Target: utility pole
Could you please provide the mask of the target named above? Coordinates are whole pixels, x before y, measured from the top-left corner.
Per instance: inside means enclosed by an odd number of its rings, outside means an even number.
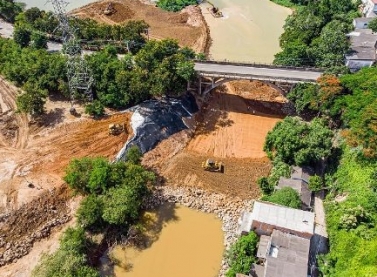
[[[64,0],[49,0],[52,4],[54,8],[54,13],[59,22],[58,29],[62,32],[63,54],[67,56],[67,74],[71,105],[70,111],[72,115],[76,113],[74,106],[74,103],[76,94],[83,94],[87,101],[92,101],[93,99],[92,88],[93,78],[85,59],[83,58],[80,44],[75,35],[76,31],[69,23],[69,19],[66,10],[66,6],[70,3]]]

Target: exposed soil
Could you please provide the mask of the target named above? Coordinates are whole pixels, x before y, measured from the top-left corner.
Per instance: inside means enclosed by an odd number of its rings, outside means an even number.
[[[263,144],[267,133],[284,116],[282,109],[285,99],[278,92],[259,82],[230,82],[226,87],[221,87],[214,91],[209,99],[209,104],[204,104],[196,117],[197,126],[195,131],[183,131],[160,143],[156,148],[145,155],[143,161],[145,165],[151,167],[159,173],[169,185],[174,186],[182,185],[197,187],[247,199],[259,197],[259,190],[256,182],[259,177],[268,175],[271,166],[263,151]],[[202,162],[209,158],[224,162],[224,173],[205,172],[202,167]]]
[[[24,115],[15,112],[16,108],[15,101],[17,90],[12,84],[0,79],[0,123],[1,127],[0,140],[0,266],[13,260],[23,256],[30,251],[33,243],[51,234],[60,225],[70,220],[70,209],[68,203],[72,196],[63,184],[64,169],[71,159],[87,156],[103,156],[112,160],[128,138],[130,132],[125,132],[117,136],[109,136],[107,126],[111,123],[124,123],[128,126],[131,114],[127,113],[110,116],[100,120],[94,120],[83,115],[75,117],[69,114],[70,102],[50,98],[46,106],[47,113],[39,121],[34,121]],[[21,269],[17,266],[12,269],[0,267],[0,276],[15,276],[12,271]],[[80,114],[83,109],[78,106],[77,110]]]
[[[71,14],[82,18],[91,18],[101,23],[112,24],[116,24],[125,23],[131,20],[143,20],[150,25],[149,32],[149,38],[158,39],[172,38],[177,40],[181,46],[188,46],[199,52],[204,52],[208,50],[209,38],[209,30],[204,20],[199,7],[190,6],[186,8],[179,13],[168,12],[149,4],[141,2],[137,0],[116,0],[114,1],[105,0],[93,3],[72,11]],[[108,15],[103,14],[109,3],[112,3],[114,12]]]

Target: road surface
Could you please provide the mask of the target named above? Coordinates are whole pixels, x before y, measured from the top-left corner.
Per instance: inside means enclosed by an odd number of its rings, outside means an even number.
[[[314,71],[306,70],[278,68],[257,67],[241,65],[220,64],[212,63],[205,63],[196,62],[195,65],[195,70],[200,73],[204,75],[217,75],[221,76],[222,75],[226,76],[227,75],[232,76],[230,75],[251,76],[258,76],[273,79],[287,80],[291,79],[309,82],[314,82],[321,76],[322,72],[318,72]]]

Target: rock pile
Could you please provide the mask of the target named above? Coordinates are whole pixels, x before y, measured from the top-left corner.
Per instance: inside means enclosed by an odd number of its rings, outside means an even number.
[[[29,253],[35,241],[38,241],[49,236],[52,228],[63,224],[67,222],[71,219],[71,215],[63,215],[50,221],[46,223],[37,230],[31,234],[27,236],[22,240],[11,242],[6,243],[5,238],[4,240],[5,235],[0,235],[0,248],[4,248],[6,250],[0,253],[0,267],[6,264],[14,261]]]
[[[197,188],[187,187],[179,187],[175,188],[167,186],[162,186],[155,190],[152,197],[144,204],[146,209],[154,208],[166,202],[176,203],[194,209],[204,212],[215,214],[222,222],[222,229],[224,232],[224,245],[227,249],[236,241],[238,237],[237,233],[238,223],[242,211],[251,209],[253,200],[243,200],[239,198],[235,198],[229,197],[223,194],[211,192]],[[224,258],[222,262],[221,271],[220,269],[219,277],[225,276],[225,273],[228,268],[227,260]]]

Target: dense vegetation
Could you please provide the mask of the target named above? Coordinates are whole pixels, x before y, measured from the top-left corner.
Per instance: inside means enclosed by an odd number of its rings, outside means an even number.
[[[226,254],[227,261],[229,265],[229,269],[226,274],[226,277],[235,277],[237,273],[248,274],[250,271],[251,265],[256,261],[255,257],[256,253],[258,240],[258,236],[252,230],[248,235],[242,236],[230,247]]]
[[[330,243],[330,253],[321,257],[320,268],[325,276],[337,277],[346,276],[352,277],[361,276],[368,276],[372,277],[377,275],[377,239],[377,229],[376,225],[377,215],[377,161],[359,159],[357,153],[348,147],[344,147],[344,152],[336,171],[335,174],[327,176],[327,185],[330,189],[330,193],[326,202],[326,217]]]
[[[280,44],[282,51],[275,55],[274,63],[283,65],[300,66],[313,66],[330,68],[331,67],[342,67],[344,64],[344,56],[349,49],[349,42],[345,34],[352,30],[352,21],[354,17],[358,16],[356,1],[350,0],[321,0],[317,1],[291,1],[303,5],[296,8],[293,14],[288,17],[284,26],[284,32],[280,38]]]
[[[333,133],[324,123],[324,121],[320,119],[315,119],[309,123],[303,121],[298,118],[292,117],[286,117],[283,121],[279,122],[267,135],[264,148],[270,159],[277,159],[291,165],[312,165],[327,157],[331,154],[332,140]]]
[[[187,6],[191,5],[195,5],[197,4],[197,0],[159,0],[157,3],[158,7],[168,11],[172,11],[176,12],[181,10]]]
[[[124,24],[112,25],[101,24],[91,19],[70,18],[70,24],[72,29],[76,30],[75,37],[82,45],[84,48],[88,48],[96,50],[102,49],[106,44],[110,44],[116,47],[118,52],[129,52],[136,53],[146,42],[147,38],[145,34],[149,27],[147,23],[141,20],[139,21],[130,21]],[[59,41],[62,34],[60,29],[58,28],[59,22],[52,12],[47,12],[34,7],[19,14],[15,20],[15,31],[16,33],[20,32],[25,34],[37,34],[40,36],[47,37]],[[26,38],[23,44],[28,44]]]
[[[0,0],[0,18],[4,19],[4,20],[9,22],[12,23],[14,22],[17,15],[22,12],[22,7],[20,3],[15,3],[15,1],[13,0]]]
[[[154,174],[144,169],[139,163],[141,154],[137,149],[133,149],[127,162],[120,162],[110,163],[103,158],[85,158],[72,160],[67,168],[64,179],[75,192],[86,196],[77,211],[78,227],[68,229],[64,234],[61,240],[60,247],[54,254],[44,256],[33,272],[32,277],[68,277],[72,276],[85,277],[95,277],[100,275],[92,266],[94,262],[90,257],[98,247],[91,239],[91,235],[101,231],[105,236],[109,234],[120,236],[126,236],[128,229],[138,220],[143,199],[150,193],[150,185],[154,178]]]
[[[263,200],[288,207],[297,209],[301,208],[301,200],[299,195],[298,192],[294,190],[295,189],[288,187],[286,187],[275,191],[270,195],[268,195],[262,198]]]
[[[310,189],[315,191],[324,188],[329,192],[325,201],[326,217],[330,243],[330,252],[326,255],[321,256],[319,262],[320,268],[324,276],[334,277],[347,276],[376,276],[377,272],[376,240],[377,232],[376,226],[377,212],[377,158],[377,123],[376,119],[377,97],[376,83],[377,67],[363,69],[356,73],[343,75],[339,78],[329,75],[325,75],[315,84],[301,84],[288,94],[288,98],[293,102],[299,114],[321,117],[325,119],[313,119],[310,124],[318,120],[328,123],[338,135],[333,140],[337,148],[321,153],[330,153],[327,159],[327,167],[323,176],[313,176],[309,181]],[[296,124],[290,124],[283,128],[277,126],[267,138],[268,151],[272,151],[272,157],[279,158],[270,176],[259,181],[265,194],[272,194],[272,185],[276,183],[277,176],[286,174],[286,167],[282,160],[289,164],[298,162],[297,156],[300,150],[291,151],[293,145],[298,145],[293,137],[302,139],[298,132],[303,129],[296,118]],[[316,134],[310,136],[313,142],[320,137]],[[326,140],[320,139],[322,145],[327,145]],[[305,145],[303,149],[311,149],[310,145]],[[310,150],[312,154],[318,150]]]
[[[139,52],[134,55],[128,54],[119,59],[116,51],[113,47],[109,47],[92,55],[86,57],[90,69],[93,74],[94,80],[93,90],[97,100],[87,111],[95,114],[102,111],[102,107],[123,108],[128,107],[155,96],[168,95],[178,95],[184,92],[188,81],[194,76],[193,63],[189,60],[196,56],[194,52],[187,48],[180,48],[175,40],[163,40],[161,41],[148,41]],[[65,57],[59,54],[49,54],[45,49],[36,49],[32,47],[20,47],[15,41],[0,38],[0,73],[23,89],[25,93],[19,96],[17,101],[19,110],[37,116],[44,112],[44,106],[47,96],[56,93],[68,96],[66,73]]]

